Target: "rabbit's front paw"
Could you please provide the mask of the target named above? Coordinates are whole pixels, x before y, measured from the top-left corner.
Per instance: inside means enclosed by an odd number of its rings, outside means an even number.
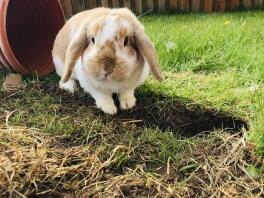
[[[120,108],[123,110],[129,109],[133,108],[136,104],[136,99],[133,92],[127,92],[129,93],[122,94],[119,96],[120,104]]]
[[[74,93],[75,90],[77,86],[75,81],[70,79],[68,81],[64,83],[65,82],[60,81],[59,83],[59,87],[62,89],[68,91],[66,92]]]
[[[97,101],[96,104],[98,108],[99,108],[104,112],[108,114],[113,115],[117,113],[117,108],[113,102],[111,101],[112,102],[108,101]]]

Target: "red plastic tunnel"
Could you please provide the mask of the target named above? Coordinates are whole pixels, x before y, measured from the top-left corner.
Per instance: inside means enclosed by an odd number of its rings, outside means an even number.
[[[0,70],[4,68],[9,70],[13,70],[19,73],[26,74],[30,74],[45,75],[51,73],[54,69],[51,53],[54,41],[57,34],[60,29],[64,24],[65,20],[62,8],[58,0],[0,0]]]

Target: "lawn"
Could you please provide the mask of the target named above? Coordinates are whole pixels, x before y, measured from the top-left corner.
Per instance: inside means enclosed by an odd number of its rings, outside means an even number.
[[[73,95],[58,89],[59,78],[54,74],[43,78],[25,77],[26,87],[15,93],[0,93],[0,101],[0,196],[34,197],[38,196],[63,197],[193,197],[221,197],[263,197],[264,173],[263,159],[264,149],[264,12],[240,12],[236,13],[206,15],[202,14],[159,16],[145,16],[141,18],[147,32],[155,44],[166,79],[161,83],[151,78],[137,90],[138,105],[135,109],[112,116],[105,115],[94,107],[94,102],[89,95],[80,90]],[[5,74],[1,72],[0,79],[4,79]]]

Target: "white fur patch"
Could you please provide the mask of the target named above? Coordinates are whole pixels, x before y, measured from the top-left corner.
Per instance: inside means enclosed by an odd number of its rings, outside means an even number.
[[[137,82],[137,86],[138,86],[144,83],[144,82],[147,78],[149,76],[150,70],[149,66],[145,61],[145,64],[142,72],[140,77]]]
[[[114,34],[118,31],[117,30],[119,24],[116,19],[117,19],[117,16],[110,16],[108,17],[107,18],[105,24],[101,33],[100,40],[100,45],[102,46],[107,40],[112,39],[114,38]]]
[[[53,56],[53,60],[55,67],[55,68],[57,75],[61,77],[63,73],[64,68],[64,64],[61,59],[57,56]],[[74,67],[71,77],[71,79],[76,79],[75,67]]]
[[[128,22],[126,21],[122,21],[122,23],[121,23],[123,27],[128,28],[131,26]],[[131,27],[131,28],[132,28],[133,27]]]
[[[53,61],[55,66],[56,72],[60,77],[62,76],[64,65],[61,59],[57,56],[53,56]]]
[[[71,79],[69,80],[65,83],[64,84],[61,80],[59,84],[59,85],[61,89],[65,90],[71,93],[75,93],[74,92],[77,86],[75,81]]]
[[[76,31],[75,29],[71,29],[69,36],[69,39],[72,40],[74,38]]]

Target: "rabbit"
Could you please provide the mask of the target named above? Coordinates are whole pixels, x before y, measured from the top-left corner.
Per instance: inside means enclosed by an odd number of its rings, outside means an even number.
[[[117,113],[117,109],[112,96],[113,93],[117,93],[121,110],[132,109],[136,104],[136,99],[134,95],[135,89],[145,81],[151,72],[158,81],[163,81],[163,76],[161,72],[155,48],[153,44],[145,33],[143,25],[138,20],[136,16],[127,8],[117,8],[113,9],[100,7],[78,13],[68,20],[56,36],[52,52],[53,60],[57,74],[61,77],[59,84],[60,88],[72,93],[76,90],[76,81],[78,81],[81,87],[94,98],[97,107],[107,114],[113,115]]]

